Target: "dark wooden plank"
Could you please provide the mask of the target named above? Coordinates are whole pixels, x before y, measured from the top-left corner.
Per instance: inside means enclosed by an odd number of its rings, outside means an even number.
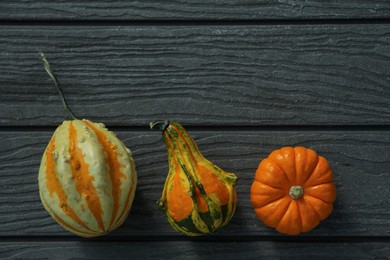
[[[62,121],[64,115],[58,95],[38,59],[38,52],[43,50],[47,53],[75,113],[80,116],[102,121],[112,125],[128,125],[147,126],[148,122],[157,118],[173,118],[190,125],[367,125],[390,124],[390,90],[389,86],[390,70],[390,26],[379,25],[321,25],[261,26],[201,26],[126,27],[118,26],[98,27],[46,26],[42,27],[10,26],[0,28],[0,83],[0,125],[55,125]]]
[[[376,18],[388,18],[390,13],[390,3],[385,0],[353,0],[341,2],[335,0],[329,1],[314,0],[310,1],[301,0],[293,1],[257,1],[253,0],[243,1],[236,0],[222,1],[209,1],[203,0],[194,2],[189,0],[167,1],[111,1],[107,0],[91,1],[59,1],[41,0],[37,1],[29,0],[18,1],[4,0],[0,2],[0,19],[46,19],[55,20],[59,19],[66,20],[138,20],[187,20],[191,19],[200,20],[243,19],[247,20],[258,19],[262,20],[275,19],[345,19]]]
[[[272,150],[287,146],[295,146],[299,145],[315,149],[320,154],[328,158],[334,171],[338,195],[332,215],[306,236],[342,237],[347,236],[390,236],[390,174],[390,136],[388,131],[225,131],[191,131],[205,156],[227,171],[235,172],[239,178],[237,189],[239,201],[237,211],[229,225],[214,235],[218,237],[235,236],[278,236],[277,232],[265,227],[256,217],[249,200],[249,192],[255,171],[261,159],[265,158]],[[41,156],[52,133],[46,132],[18,132],[12,133],[0,132],[0,223],[0,236],[71,236],[55,223],[45,211],[40,202],[37,187],[37,174]],[[159,237],[180,235],[171,229],[163,213],[154,204],[160,196],[168,168],[165,148],[158,132],[132,131],[134,132],[118,132],[119,137],[132,149],[137,167],[139,180],[134,205],[129,217],[120,228],[108,235],[126,237],[150,236]]]
[[[28,259],[32,258],[63,259],[113,259],[134,258],[139,259],[143,258],[152,259],[257,259],[259,257],[265,257],[272,259],[307,259],[367,259],[375,258],[386,259],[390,254],[390,244],[385,242],[365,243],[313,243],[309,242],[303,243],[267,242],[230,242],[226,243],[210,242],[177,241],[173,242],[124,242],[110,243],[88,242],[52,242],[32,242],[20,243],[0,242],[0,257],[10,259]]]

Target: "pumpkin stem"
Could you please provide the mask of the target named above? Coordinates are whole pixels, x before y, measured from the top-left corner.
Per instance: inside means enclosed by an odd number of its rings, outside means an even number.
[[[69,107],[63,94],[58,81],[48,61],[47,60],[46,56],[44,53],[40,52],[40,59],[42,62],[46,71],[53,81],[56,88],[61,97],[64,108],[64,110],[68,112],[68,113],[72,119],[77,119],[76,117]]]
[[[169,125],[171,123],[167,120],[157,120],[150,122],[150,129],[158,129],[163,132],[165,131],[165,130]]]
[[[295,200],[296,200],[302,197],[304,193],[304,191],[302,187],[300,186],[291,186],[289,192],[290,197],[294,199]]]

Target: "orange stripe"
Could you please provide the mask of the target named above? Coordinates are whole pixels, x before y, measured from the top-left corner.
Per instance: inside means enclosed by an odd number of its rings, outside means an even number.
[[[55,169],[55,162],[52,154],[55,149],[55,145],[54,141],[56,136],[54,134],[50,141],[46,151],[46,158],[47,156],[46,165],[46,187],[49,192],[51,198],[55,192],[59,199],[59,204],[64,213],[68,216],[78,224],[89,231],[91,229],[82,221],[81,221],[77,215],[72,209],[68,203],[68,199],[57,177]],[[73,228],[74,229],[81,233],[83,232]],[[65,222],[61,221],[65,226]]]
[[[167,143],[170,147],[171,155],[174,161],[175,169],[174,167],[175,171],[172,176],[173,188],[169,191],[169,195],[166,193],[167,201],[169,197],[174,199],[169,199],[169,211],[172,217],[176,221],[180,221],[186,218],[190,215],[193,210],[193,205],[194,203],[192,199],[187,190],[185,190],[182,184],[182,180],[180,177],[181,168],[174,153],[175,153],[175,149],[167,132],[168,131],[164,131],[165,138]],[[166,185],[164,185],[163,195],[165,193]],[[169,154],[169,149],[167,149],[167,150]],[[188,182],[192,182],[189,179]],[[181,153],[181,150],[178,151]]]
[[[179,137],[184,143],[188,148],[189,153],[191,157],[195,164],[196,170],[199,173],[197,174],[201,179],[204,178],[203,182],[201,182],[205,190],[209,187],[206,177],[210,177],[213,178],[212,182],[220,184],[219,179],[214,176],[210,170],[203,166],[199,165],[198,161],[193,153],[193,149],[196,151],[198,156],[201,156],[200,152],[197,146],[191,137],[187,138],[191,141],[191,145],[189,144],[183,134],[183,131],[187,132],[184,128],[182,132],[178,127],[171,124],[171,128],[177,133]],[[195,193],[199,210],[203,213],[209,211],[209,206],[200,191],[196,184],[195,186]],[[222,203],[228,204],[227,203],[228,199],[222,201],[219,197],[216,189],[215,192]],[[183,158],[183,151],[178,144],[178,149]],[[188,137],[190,135],[187,133]],[[209,174],[209,176],[205,175]]]
[[[120,178],[127,179],[126,175],[120,171],[123,166],[124,165],[120,164],[118,158],[119,154],[117,151],[117,147],[110,143],[106,135],[99,130],[89,121],[85,120],[86,121],[82,121],[87,124],[94,131],[98,138],[99,142],[102,146],[106,153],[109,166],[109,173],[112,185],[112,195],[114,202],[112,214],[111,218],[110,227],[112,226],[115,220],[119,210],[120,202],[121,188],[120,190],[121,182]]]
[[[171,124],[172,129],[176,131],[181,139],[188,148],[191,157],[195,164],[199,176],[202,181],[201,182],[207,194],[215,193],[220,201],[221,205],[225,205],[229,203],[230,199],[230,195],[228,190],[225,184],[220,180],[219,180],[217,176],[213,174],[211,170],[199,164],[197,159],[193,152],[193,149],[196,153],[196,155],[201,157],[201,159],[204,159],[203,155],[200,152],[195,142],[191,137],[187,138],[182,133],[187,131],[184,129],[182,130],[175,126]],[[199,190],[197,188],[196,191],[198,200],[198,204],[202,212],[206,212],[208,210],[208,206],[204,198],[200,194]],[[186,141],[188,140],[190,141],[191,145]],[[183,154],[179,146],[180,153]]]
[[[125,219],[126,215],[127,212],[128,214],[130,205],[129,206],[130,199],[134,188],[133,184],[130,189],[125,203],[125,207],[122,212],[117,222],[113,223],[114,224],[110,230],[110,231],[116,228],[121,224],[124,222],[124,217]],[[134,185],[134,181],[133,179],[133,183]]]
[[[195,183],[195,180],[188,180],[192,182],[193,182],[195,192],[195,196],[198,207],[200,212],[204,213],[209,211],[209,206],[206,201],[206,200],[201,193],[198,187]],[[195,163],[196,171],[198,171],[198,175],[197,173],[194,174],[199,176],[200,177],[205,177],[199,172],[203,169],[208,170],[208,169],[199,165],[195,157],[192,152],[192,148],[188,143],[180,130],[176,127],[172,125],[173,130],[175,130],[178,134],[180,138],[188,148],[188,150],[192,159]],[[177,147],[178,151],[179,150],[181,157],[185,158],[184,153],[179,144]],[[187,169],[190,169],[187,164],[188,164],[184,158],[183,160]],[[205,184],[203,181],[202,185],[206,188],[207,188],[206,182]],[[194,142],[191,139],[192,143]]]
[[[170,123],[170,127],[177,132],[180,137],[185,144],[190,148],[194,148],[198,155],[203,157],[200,153],[199,149],[195,143],[194,142],[192,138],[190,136],[191,145],[189,144],[188,143],[186,139],[183,135],[182,131],[175,126],[171,124]],[[197,161],[192,151],[192,149],[188,149],[192,158],[196,163]],[[187,135],[189,135],[188,132]],[[185,131],[184,128],[183,130]]]
[[[69,225],[62,219],[52,211],[52,213],[54,217],[54,219],[60,223],[62,225],[67,228],[71,231],[77,232],[80,233],[79,236],[86,237],[96,236],[100,235],[99,233],[91,231],[91,233],[89,233],[83,232]]]
[[[89,166],[84,160],[82,152],[77,145],[77,132],[72,122],[70,122],[69,129],[69,134],[70,144],[69,149],[70,159],[70,163],[73,179],[75,180],[76,188],[77,192],[86,200],[88,206],[98,223],[99,228],[103,231],[105,231],[103,222],[102,218],[102,214],[103,214],[99,196],[98,195],[96,189],[93,185],[94,177],[90,175],[88,170]]]
[[[174,154],[175,149],[174,148],[171,142],[171,139],[170,139],[168,134],[165,130],[163,133],[165,136],[166,141],[167,139],[167,143],[170,147],[170,149],[171,153],[169,155],[169,150],[167,150],[168,154],[168,159],[170,155],[173,159],[175,167],[175,169],[178,169],[180,167],[178,163],[175,155]],[[161,193],[165,194],[165,190],[166,188],[164,184],[163,192]]]

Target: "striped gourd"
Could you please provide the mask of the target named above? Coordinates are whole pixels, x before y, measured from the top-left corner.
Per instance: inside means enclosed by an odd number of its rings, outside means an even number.
[[[151,122],[151,128],[159,128],[163,133],[163,139],[165,143],[168,154],[169,170],[161,198],[158,202],[158,205],[165,213],[171,226],[178,231],[190,236],[194,236],[211,233],[227,224],[233,215],[236,207],[237,199],[236,191],[234,186],[238,178],[232,173],[227,173],[205,158],[200,152],[195,142],[184,128],[178,122],[160,121]]]
[[[126,218],[131,207],[137,183],[135,165],[130,152],[119,139],[102,124],[84,120],[65,121],[57,128],[44,153],[39,171],[39,189],[41,200],[45,208],[56,221],[66,229],[82,237],[95,237],[109,232],[121,225]]]
[[[40,57],[46,71],[52,79],[57,90],[61,97],[65,109],[74,120],[63,122],[55,131],[43,155],[38,176],[40,198],[44,207],[55,220],[66,229],[82,237],[96,237],[112,231],[124,222],[131,208],[134,197],[137,181],[135,166],[131,153],[120,140],[101,123],[96,123],[86,120],[77,120],[75,116],[70,109],[60,88],[59,83],[45,55],[41,52]]]

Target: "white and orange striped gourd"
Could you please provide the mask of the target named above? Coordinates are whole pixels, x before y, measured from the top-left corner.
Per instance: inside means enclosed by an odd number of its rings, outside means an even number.
[[[108,131],[103,124],[96,123],[86,120],[65,121],[57,128],[44,153],[39,172],[39,189],[42,202],[45,208],[56,221],[66,229],[82,237],[94,237],[102,235],[111,231],[123,223],[127,216],[131,207],[137,183],[135,165],[130,152],[113,132]]]
[[[131,152],[118,138],[101,123],[94,123],[88,120],[78,120],[68,106],[60,88],[57,80],[44,54],[41,52],[41,60],[47,72],[52,79],[61,97],[65,109],[74,120],[64,121],[55,131],[43,155],[39,171],[38,181],[40,197],[44,207],[57,222],[66,229],[75,234],[82,237],[95,237],[108,233],[122,224],[130,211],[134,197],[137,183],[137,174]]]

